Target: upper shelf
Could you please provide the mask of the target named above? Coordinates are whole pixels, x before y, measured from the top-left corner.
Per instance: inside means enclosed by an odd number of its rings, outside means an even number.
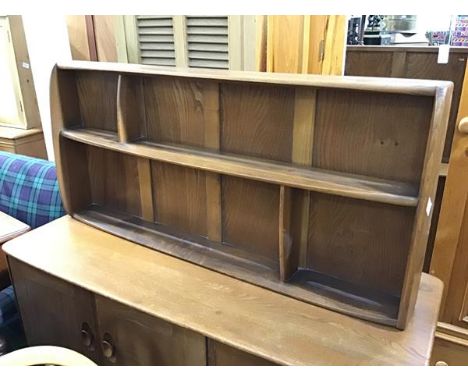
[[[374,178],[328,171],[314,168],[305,168],[293,167],[266,160],[247,159],[243,157],[218,153],[145,142],[125,143],[118,142],[115,134],[102,134],[93,130],[81,129],[68,129],[61,132],[64,137],[75,141],[132,155],[208,171],[293,187],[318,192],[396,205],[413,207],[418,204],[417,189],[404,183]]]

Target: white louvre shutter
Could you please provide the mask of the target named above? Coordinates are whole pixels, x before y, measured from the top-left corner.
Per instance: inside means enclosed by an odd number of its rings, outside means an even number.
[[[228,30],[228,16],[187,16],[186,21],[188,61],[188,67],[194,67],[220,69],[229,69]]]
[[[136,23],[140,55],[140,62],[144,64],[168,66],[176,66],[175,55],[174,36],[173,21],[172,16],[136,16]]]

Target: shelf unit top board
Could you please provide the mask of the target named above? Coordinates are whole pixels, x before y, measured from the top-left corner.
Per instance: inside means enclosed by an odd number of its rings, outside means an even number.
[[[63,201],[67,212],[83,222],[145,246],[307,302],[361,318],[404,329],[413,308],[418,288],[431,213],[430,205],[434,197],[453,84],[447,82],[199,70],[168,69],[148,66],[82,62],[58,64],[52,74],[51,95],[54,146]]]
[[[127,64],[85,61],[57,62],[56,69],[66,70],[103,71],[109,72],[142,75],[153,75],[187,78],[206,79],[226,81],[264,83],[284,85],[308,86],[382,92],[434,96],[439,89],[449,88],[454,85],[447,81],[402,79],[394,78],[390,80],[374,77],[333,76],[327,75],[274,73],[243,71],[217,70],[198,68],[162,67],[150,65]]]

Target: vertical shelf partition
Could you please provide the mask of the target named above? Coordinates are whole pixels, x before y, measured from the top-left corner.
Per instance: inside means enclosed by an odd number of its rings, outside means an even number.
[[[65,208],[77,219],[132,241],[298,299],[358,317],[403,329],[411,312],[417,290],[431,212],[428,201],[433,198],[452,87],[450,83],[433,81],[342,78],[251,73],[164,70],[142,66],[74,63],[56,67],[52,79],[52,103],[54,139],[59,177]]]

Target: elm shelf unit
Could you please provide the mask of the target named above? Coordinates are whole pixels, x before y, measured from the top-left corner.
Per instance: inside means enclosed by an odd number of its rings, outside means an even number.
[[[422,266],[452,90],[451,82],[404,80],[199,70],[165,69],[138,65],[74,62],[56,66],[52,75],[51,94],[55,153],[64,206],[73,217],[103,230],[151,248],[301,300],[364,319],[404,329],[415,302]]]

